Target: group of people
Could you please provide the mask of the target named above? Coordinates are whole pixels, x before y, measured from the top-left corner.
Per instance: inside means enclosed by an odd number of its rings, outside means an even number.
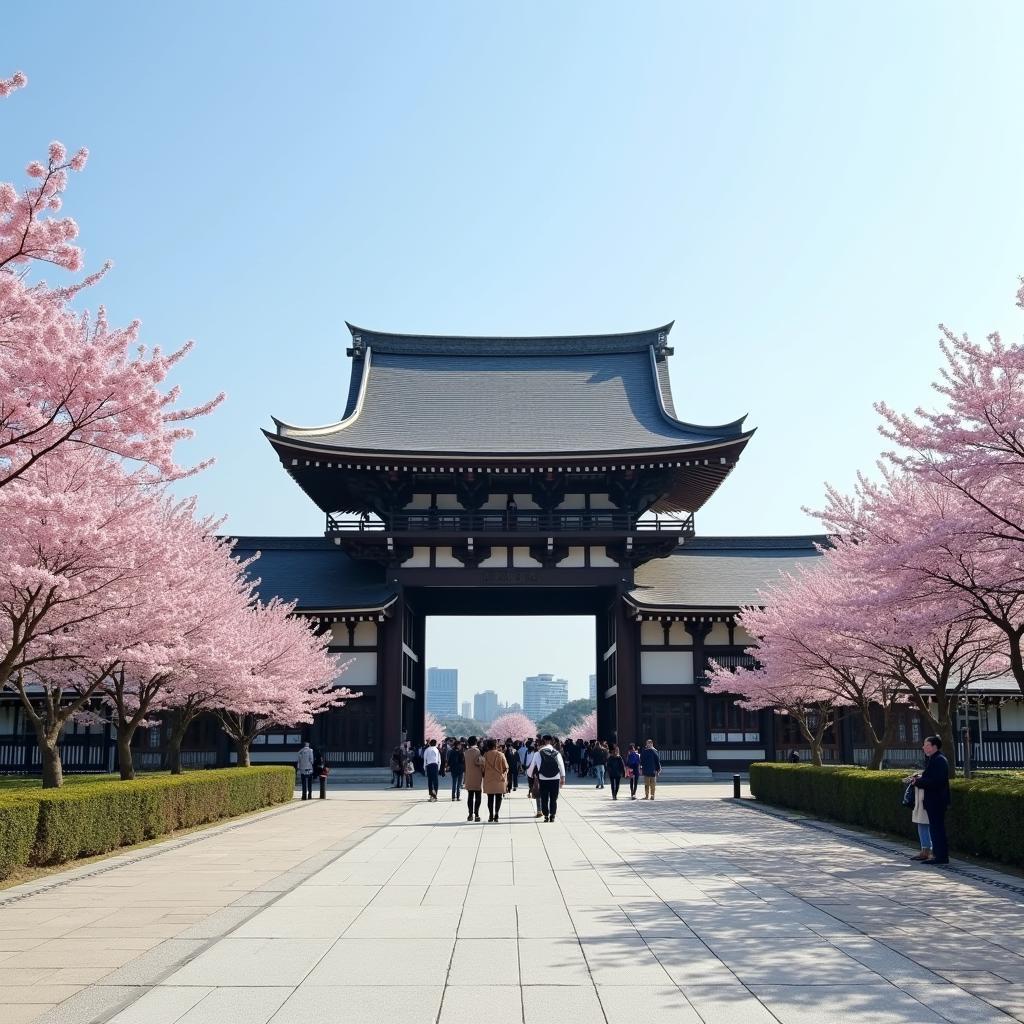
[[[497,822],[504,796],[518,789],[520,775],[525,775],[532,796],[536,801],[536,817],[548,822],[555,820],[559,790],[564,785],[568,765],[584,776],[592,769],[598,788],[610,787],[612,799],[617,800],[622,779],[628,779],[631,799],[636,799],[640,777],[644,779],[644,799],[655,799],[657,778],[662,769],[661,760],[652,740],[648,740],[642,750],[632,743],[623,754],[616,744],[599,741],[562,741],[549,735],[518,741],[508,738],[502,743],[494,738],[448,738],[439,743],[435,738],[417,749],[408,743],[395,748],[391,760],[392,788],[413,788],[415,773],[426,775],[429,802],[437,801],[441,777],[451,776],[451,801],[460,801],[463,789],[467,792],[468,820],[479,822],[482,796],[487,795],[488,822]]]

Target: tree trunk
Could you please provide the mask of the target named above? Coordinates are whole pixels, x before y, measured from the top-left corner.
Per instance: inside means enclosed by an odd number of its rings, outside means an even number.
[[[238,767],[250,767],[250,741],[248,738],[244,739],[236,739],[237,763]]]
[[[182,774],[181,753],[181,746],[189,723],[181,712],[175,715],[174,722],[168,738],[167,757],[168,766],[172,775]]]
[[[60,788],[63,784],[63,770],[56,736],[52,737],[37,734],[37,740],[40,751],[42,763],[42,780],[43,788]]]
[[[815,737],[812,737],[811,742],[811,762],[813,766],[822,767],[822,744],[820,740]]]
[[[132,732],[123,732],[118,727],[117,738],[118,762],[121,781],[127,781],[136,778],[132,756],[131,745]]]

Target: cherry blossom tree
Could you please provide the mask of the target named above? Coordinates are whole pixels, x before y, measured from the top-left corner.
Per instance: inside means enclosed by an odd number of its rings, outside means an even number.
[[[446,731],[434,714],[428,711],[424,717],[424,739],[428,744],[431,739],[436,740],[438,744],[443,743],[446,737]]]
[[[336,680],[351,662],[339,666],[327,652],[325,640],[316,636],[302,619],[292,615],[294,604],[274,599],[265,603],[256,601],[236,623],[231,638],[237,671],[225,683],[216,699],[216,711],[223,727],[235,743],[239,766],[249,766],[250,746],[256,736],[275,726],[288,726],[312,722],[314,716],[333,707],[339,707],[361,695],[337,684]]]
[[[590,741],[598,738],[597,733],[597,715],[596,710],[589,713],[570,728],[567,738],[575,741]]]
[[[111,328],[102,307],[95,316],[76,313],[69,303],[102,278],[107,268],[73,285],[55,288],[26,279],[26,268],[43,263],[72,273],[83,268],[81,249],[74,243],[79,231],[74,219],[59,215],[70,172],[83,170],[89,153],[83,148],[71,156],[60,142],[52,142],[45,161],[31,161],[25,171],[33,183],[19,191],[11,182],[0,182],[0,489],[18,480],[35,465],[67,444],[106,451],[146,467],[156,479],[173,479],[201,469],[206,463],[185,471],[175,464],[173,450],[176,442],[193,434],[182,424],[207,414],[224,398],[220,395],[203,405],[175,410],[179,389],[160,389],[169,373],[193,346],[190,342],[168,355],[138,347],[140,325],[135,322],[123,328]],[[26,84],[25,76],[20,73],[0,83],[0,97]]]
[[[526,715],[520,712],[509,712],[498,717],[491,722],[487,731],[489,736],[502,741],[506,739],[522,740],[536,735],[536,723]]]

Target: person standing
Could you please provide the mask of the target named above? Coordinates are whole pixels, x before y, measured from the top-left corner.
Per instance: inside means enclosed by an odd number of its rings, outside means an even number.
[[[301,783],[301,800],[312,799],[312,788],[314,753],[308,741],[306,741],[298,752],[296,764]]]
[[[557,811],[557,805],[560,788],[565,783],[565,765],[561,754],[554,748],[551,735],[544,735],[542,739],[542,745],[533,755],[527,774],[536,776],[539,780],[541,809],[545,823],[554,822]]]
[[[927,760],[921,775],[915,777],[914,786],[923,791],[922,805],[927,817],[931,843],[932,857],[923,863],[939,865],[949,864],[948,843],[945,824],[945,816],[950,803],[950,789],[949,782],[950,772],[948,760],[941,751],[942,741],[937,734],[924,739],[922,748]]]
[[[611,791],[612,799],[616,801],[621,780],[626,770],[625,763],[619,752],[618,746],[614,743],[610,745],[606,768]]]
[[[475,735],[468,738],[468,746],[464,753],[464,783],[467,794],[468,815],[466,820],[480,822],[479,812],[481,800],[482,778],[482,758]]]
[[[641,766],[644,778],[645,790],[644,799],[654,800],[657,780],[662,768],[659,755],[652,739],[648,739],[645,744],[645,748],[641,754]]]
[[[456,742],[448,754],[447,767],[451,776],[452,794],[452,801],[458,801],[461,797],[461,792],[465,761],[461,742]]]
[[[482,787],[487,796],[487,802],[489,814],[488,822],[498,822],[502,800],[506,789],[509,767],[505,756],[495,739],[488,739],[484,746]]]
[[[605,788],[605,776],[608,754],[607,747],[601,742],[596,742],[593,748],[592,755],[592,759],[595,775],[597,782],[595,788]]]
[[[437,747],[437,740],[432,738],[424,749],[423,757],[425,772],[427,778],[428,798],[430,802],[436,802],[439,782],[440,760],[440,753]]]
[[[403,759],[401,748],[397,747],[393,751],[390,764],[393,775],[392,788],[402,788],[404,780],[404,757]]]
[[[407,749],[404,754],[403,773],[404,773],[405,787],[410,789],[414,788],[414,757],[412,749]]]
[[[625,758],[626,774],[629,780],[631,800],[637,799],[637,790],[642,764],[640,754],[635,744],[630,744]]]

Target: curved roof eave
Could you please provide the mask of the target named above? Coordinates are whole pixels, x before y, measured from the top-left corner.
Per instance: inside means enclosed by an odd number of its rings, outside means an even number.
[[[354,409],[349,416],[339,421],[315,427],[304,427],[290,424],[272,415],[271,417],[277,428],[277,436],[300,437],[306,435],[314,435],[326,433],[333,433],[354,423],[359,417],[363,408],[369,380],[372,358],[372,353],[367,349],[358,396]]]
[[[276,434],[264,429],[263,433],[272,444],[323,456],[355,456],[380,460],[414,459],[420,461],[442,462],[446,460],[479,462],[489,460],[495,461],[540,460],[561,462],[585,459],[647,458],[665,458],[671,455],[687,458],[739,444],[745,445],[758,429],[754,429],[731,436],[711,438],[707,441],[687,446],[667,446],[663,448],[596,450],[557,452],[545,451],[503,452],[447,452],[407,450],[398,452],[367,449],[346,448],[334,445],[317,445],[302,438]]]
[[[658,378],[656,354],[652,346],[650,350],[651,370],[654,381],[654,389],[657,396],[659,410],[664,419],[671,425],[696,433],[705,433],[710,436],[721,437],[728,435],[739,435],[748,414],[743,415],[737,419],[728,423],[715,426],[696,424],[680,420],[667,411],[665,404],[664,395],[661,389]]]
[[[345,324],[351,335],[365,335],[399,342],[403,339],[418,341],[439,341],[512,342],[520,341],[531,342],[547,340],[581,341],[587,339],[606,341],[616,339],[639,338],[661,333],[669,334],[674,326],[674,320],[663,325],[643,330],[594,334],[566,335],[512,335],[504,336],[492,335],[417,334],[400,332],[379,331],[359,326],[345,320]]]

